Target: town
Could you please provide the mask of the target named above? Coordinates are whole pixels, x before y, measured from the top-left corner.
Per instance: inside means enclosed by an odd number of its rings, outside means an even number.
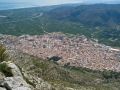
[[[1,36],[0,41],[7,46],[21,51],[25,53],[27,53],[31,55],[36,56],[40,58],[47,59],[54,57],[58,57],[59,58],[56,62],[59,64],[64,65],[68,64],[71,66],[80,67],[84,67],[89,68],[95,70],[105,70],[103,69],[109,70],[120,71],[120,50],[118,49],[114,49],[109,46],[104,46],[106,45],[99,44],[96,42],[86,38],[86,37],[82,35],[83,36],[69,34],[69,35],[59,32],[57,33],[49,33],[42,35],[33,35],[35,36],[29,35],[23,35],[18,37],[14,36],[6,35]]]

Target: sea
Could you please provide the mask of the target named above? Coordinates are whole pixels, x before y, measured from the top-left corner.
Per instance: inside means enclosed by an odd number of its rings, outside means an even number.
[[[23,8],[32,7],[38,7],[38,5],[34,5],[30,3],[6,3],[0,2],[0,10],[4,10],[13,9]]]

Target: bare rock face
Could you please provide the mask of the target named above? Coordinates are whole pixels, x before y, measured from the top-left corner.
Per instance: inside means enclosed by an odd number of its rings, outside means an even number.
[[[54,88],[52,85],[45,81],[43,79],[33,75],[28,74],[30,75],[24,74],[25,77],[30,79],[28,80],[34,84],[34,90],[57,90],[55,89]]]
[[[1,81],[1,85],[2,87],[7,88],[5,90],[33,90],[30,88],[30,85],[27,84],[27,82],[23,79],[23,77],[19,69],[14,63],[11,63],[11,62],[3,62],[3,63],[6,63],[8,65],[8,67],[10,67],[11,68],[11,71],[13,75],[13,77],[4,77],[4,79]],[[2,90],[1,88],[0,90]],[[4,90],[4,89],[3,90]]]
[[[18,77],[6,77],[3,82],[4,87],[5,87],[10,90],[31,90],[31,89],[27,83],[23,80],[23,77],[22,79],[19,75]]]
[[[22,79],[24,78],[22,78],[18,76],[19,77],[9,77],[5,78],[3,84],[7,89],[14,90],[31,90],[31,89],[27,83]]]
[[[5,77],[3,73],[0,72],[0,85],[1,87],[1,84],[3,81]],[[0,90],[6,90],[6,88],[2,87],[1,88],[0,86]]]
[[[17,76],[22,77],[23,77],[18,67],[13,63],[9,62],[5,62],[8,66],[9,67],[11,68],[11,71],[14,77],[19,77]],[[3,63],[4,63],[4,62],[3,61]]]
[[[0,90],[7,90],[5,88],[1,87],[0,86]]]
[[[5,78],[3,83],[4,87],[5,87],[10,90],[31,90],[29,86],[22,78],[18,76],[19,77],[7,77]]]
[[[0,72],[0,80],[3,80],[5,78],[4,74]]]
[[[53,89],[51,85],[40,78],[38,78],[37,83],[40,83],[36,85],[36,88],[39,90],[52,90]]]
[[[43,79],[37,77],[31,76],[27,76],[23,73],[22,75],[22,73],[21,72],[17,66],[13,63],[9,62],[2,62],[2,64],[6,64],[10,69],[11,67],[11,73],[14,75],[10,77],[5,77],[3,73],[0,72],[0,90],[56,90],[54,89],[53,89],[52,85],[51,85],[43,80]],[[28,82],[35,82],[32,84],[36,85],[34,87],[32,86],[27,83],[28,81],[26,81],[25,77],[30,81]],[[24,74],[24,78],[23,75]],[[32,78],[32,81],[31,80]]]

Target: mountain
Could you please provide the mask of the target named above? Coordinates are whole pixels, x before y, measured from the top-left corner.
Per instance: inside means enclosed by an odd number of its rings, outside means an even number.
[[[68,6],[55,8],[55,9],[49,12],[49,15],[53,17],[54,18],[61,20],[67,20],[77,22],[79,22],[86,25],[91,26],[107,26],[111,27],[113,26],[114,28],[114,25],[119,25],[120,23],[120,9],[119,11],[120,5],[118,4],[96,4],[94,5],[82,5],[75,7]]]
[[[82,5],[74,7],[68,6],[69,7],[63,6],[65,7],[60,7],[56,8],[51,11],[48,12],[48,16],[49,14],[50,18],[60,20],[58,21],[62,21],[66,22],[64,21],[79,23],[83,24],[84,26],[88,28],[92,28],[93,29],[92,31],[88,29],[86,32],[90,32],[88,34],[90,33],[91,34],[90,37],[96,38],[100,41],[99,42],[109,45],[116,46],[120,46],[119,38],[120,38],[119,34],[120,32],[120,12],[119,7],[120,9],[120,4],[95,4],[93,5]],[[88,36],[87,34],[86,36]]]
[[[72,5],[68,5],[64,4],[66,5],[45,6],[44,7],[28,8],[12,10],[4,10],[0,11],[0,32],[4,34],[18,35],[27,34],[42,34],[45,32],[43,31],[50,32],[62,32],[67,33],[84,35],[90,38],[98,39],[99,42],[104,44],[116,47],[119,47],[120,45],[120,35],[119,37],[120,29],[120,12],[119,7],[120,9],[120,4],[100,4],[80,5],[76,4]]]
[[[45,32],[43,31],[51,32],[60,31],[65,33],[78,34],[84,35],[90,38],[93,38],[98,39],[99,42],[104,44],[116,47],[119,47],[120,45],[120,39],[119,41],[120,35],[119,37],[120,29],[120,25],[119,27],[120,21],[120,9],[119,11],[120,5],[118,4],[104,4],[84,5],[79,5],[74,4],[73,6],[71,5],[59,5],[43,7],[29,8],[13,10],[4,10],[0,11],[2,17],[0,17],[0,32],[4,34],[18,35],[27,34],[41,34]]]
[[[119,19],[120,11],[119,9],[120,5],[118,4],[101,4],[87,5],[71,4],[67,5],[65,4],[63,5],[59,5],[49,6],[30,8],[17,9],[7,10],[1,10],[0,13],[0,74],[0,90],[120,90],[120,29],[119,25],[120,21]]]

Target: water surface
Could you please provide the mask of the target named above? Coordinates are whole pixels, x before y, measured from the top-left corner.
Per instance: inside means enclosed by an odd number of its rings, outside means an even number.
[[[0,10],[4,10],[13,9],[21,8],[32,7],[36,7],[38,5],[34,5],[30,3],[6,3],[0,2]]]

